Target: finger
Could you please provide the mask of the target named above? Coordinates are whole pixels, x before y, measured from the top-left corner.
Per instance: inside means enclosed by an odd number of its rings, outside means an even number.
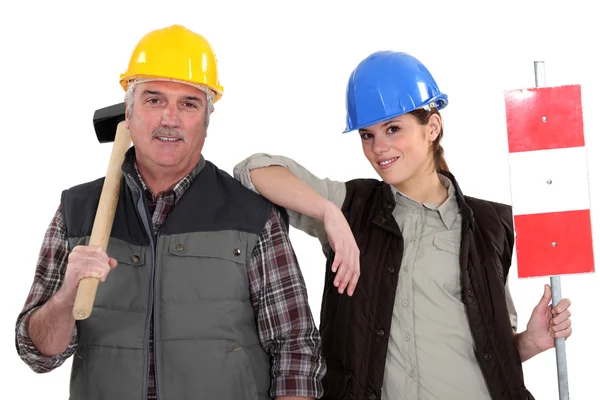
[[[89,249],[85,250],[81,249],[76,252],[73,252],[69,255],[68,262],[74,265],[78,265],[81,264],[83,268],[98,264],[103,265],[109,265],[109,258],[105,252],[91,251]]]
[[[105,250],[102,248],[98,246],[88,246],[85,251],[85,256],[89,258],[97,259],[102,260],[108,263],[109,258]]]
[[[100,279],[107,275],[111,268],[108,260],[101,260],[96,257],[90,257],[78,261],[76,265],[76,274],[79,279],[89,276],[94,277]]]
[[[547,307],[551,300],[551,289],[549,285],[545,284],[544,288],[544,292],[542,297],[540,301],[536,307],[538,310],[542,309],[542,310]]]
[[[340,288],[341,289],[340,293],[343,293],[346,289],[352,277],[352,273],[350,267],[347,267],[347,270],[341,283]]]
[[[79,282],[81,279],[88,278],[95,278],[103,282],[105,281],[107,274],[108,271],[106,267],[102,268],[103,267],[94,267],[90,268],[86,268],[86,270],[80,272],[80,273],[78,277]]]
[[[551,319],[550,324],[554,326],[558,325],[562,323],[570,318],[571,314],[570,310],[565,310],[565,311],[557,315],[553,318]]]
[[[109,265],[111,269],[116,267],[118,265],[118,261],[117,260],[113,258],[109,258]]]
[[[561,300],[554,309],[551,310],[552,314],[559,314],[563,312],[569,308],[571,304],[571,300],[567,298],[565,298]]]
[[[340,263],[340,265],[336,273],[336,276],[334,281],[334,285],[338,288],[342,280],[344,273],[346,272],[344,264]]]
[[[87,246],[82,245],[78,245],[74,247],[71,251],[73,253],[85,251],[84,248]]]
[[[342,265],[338,273],[338,277],[336,277],[336,280],[338,280],[338,291],[340,294],[343,293],[349,281],[350,277],[350,272],[348,266],[344,264],[345,265]]]
[[[356,271],[352,274],[348,287],[347,293],[350,297],[351,296],[353,295],[356,288],[360,273],[357,271]]]
[[[555,333],[553,331],[551,334],[552,337],[557,338],[564,338],[566,339],[571,336],[572,332],[572,327],[569,327],[565,329]]]
[[[85,246],[86,251],[93,253],[95,253],[106,254],[105,250],[100,246],[96,245],[87,245],[89,246]]]
[[[559,324],[552,326],[549,328],[551,332],[556,333],[563,331],[571,327],[572,322],[570,321],[572,320],[568,320],[564,321]]]
[[[336,272],[342,260],[340,253],[341,252],[336,252],[335,255],[332,265],[332,268],[331,268],[334,273]]]

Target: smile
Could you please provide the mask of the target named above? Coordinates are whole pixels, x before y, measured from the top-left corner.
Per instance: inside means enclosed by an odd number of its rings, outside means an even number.
[[[171,137],[158,137],[155,139],[157,139],[164,142],[175,142],[180,140],[182,139]]]
[[[381,169],[385,169],[390,167],[399,157],[395,157],[393,158],[377,162]]]

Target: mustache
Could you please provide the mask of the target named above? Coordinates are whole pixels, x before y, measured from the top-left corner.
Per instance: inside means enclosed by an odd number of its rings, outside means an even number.
[[[163,126],[160,126],[155,128],[152,132],[152,138],[165,137],[169,137],[179,139],[184,141],[186,144],[188,140],[188,135],[184,132],[179,130]]]

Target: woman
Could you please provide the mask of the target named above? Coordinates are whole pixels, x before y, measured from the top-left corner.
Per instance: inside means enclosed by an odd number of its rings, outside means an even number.
[[[319,179],[292,159],[264,154],[253,155],[236,166],[234,174],[244,185],[288,210],[291,225],[321,239],[328,258],[320,327],[328,370],[323,383],[326,399],[445,399],[534,399],[524,385],[521,363],[554,345],[554,338],[571,336],[569,300],[565,299],[552,310],[550,289],[548,285],[524,332],[516,334],[516,314],[506,284],[512,257],[514,238],[510,206],[463,195],[455,178],[448,170],[440,143],[443,133],[440,111],[449,102],[425,66],[409,54],[394,52],[377,52],[364,59],[352,73],[347,88],[347,132],[359,131],[365,156],[382,179],[357,179],[346,182]]]

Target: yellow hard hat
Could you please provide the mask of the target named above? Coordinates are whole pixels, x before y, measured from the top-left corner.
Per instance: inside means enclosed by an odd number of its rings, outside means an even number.
[[[222,95],[224,90],[219,81],[217,61],[215,54],[209,42],[202,36],[180,25],[172,25],[172,26],[152,31],[145,35],[137,45],[133,52],[126,72],[120,76],[120,85],[127,91],[128,81],[135,79],[171,79],[205,87],[215,92],[214,102],[218,101]]]

